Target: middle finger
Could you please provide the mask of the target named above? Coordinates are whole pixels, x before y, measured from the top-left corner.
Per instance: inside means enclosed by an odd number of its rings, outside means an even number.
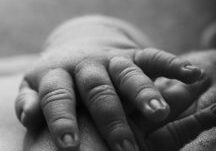
[[[115,91],[115,90],[104,66],[100,65],[96,63],[89,62],[85,62],[78,65],[75,70],[75,77],[77,84],[78,88],[84,103],[87,108],[92,116],[92,117],[101,133],[113,151],[128,151],[126,150],[134,151],[138,150],[133,134],[129,126],[125,115],[119,98]]]

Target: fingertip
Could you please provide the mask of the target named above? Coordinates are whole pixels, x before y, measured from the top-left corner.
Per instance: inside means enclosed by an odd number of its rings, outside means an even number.
[[[60,150],[67,151],[77,151],[78,147],[79,147],[80,141],[79,131],[76,119],[72,118],[73,117],[69,118],[70,117],[66,118],[65,117],[63,118],[59,118],[55,120],[52,119],[48,120],[47,121],[48,127],[53,138],[57,146]]]
[[[165,120],[168,116],[170,112],[170,108],[168,104],[163,100],[159,99],[153,99],[148,102],[150,103],[144,103],[143,107],[143,111],[146,117],[150,120],[155,122],[159,122]]]
[[[61,128],[57,131],[53,132],[56,139],[57,144],[59,148],[64,150],[65,151],[75,151],[79,148],[80,142],[78,127],[77,129],[76,127],[71,125],[69,128]]]
[[[78,148],[80,143],[79,142],[79,137],[77,133],[64,133],[62,137],[58,139],[58,143],[60,147],[61,148],[65,150],[66,151],[76,151]]]
[[[16,107],[15,105],[17,116],[18,118],[23,125],[24,126],[29,129],[35,129],[41,127],[43,123],[43,117],[42,113],[40,109],[38,97],[37,93],[35,91],[28,89],[21,91],[17,98],[16,103]]]
[[[199,67],[198,67],[194,65],[188,64],[184,66],[180,69],[184,72],[183,73],[185,76],[184,82],[189,83],[187,84],[193,83],[197,81],[199,81],[203,79],[204,79],[205,75],[204,71]]]

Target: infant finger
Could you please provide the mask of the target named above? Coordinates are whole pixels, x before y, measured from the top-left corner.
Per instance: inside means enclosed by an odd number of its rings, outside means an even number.
[[[49,129],[54,138],[55,142],[56,142],[58,147],[65,150],[76,150],[79,145],[79,132],[77,124],[76,114],[75,110],[76,104],[75,96],[73,88],[73,82],[69,73],[62,69],[53,69],[44,75],[41,80],[39,86],[40,104],[44,114]]]
[[[132,61],[126,58],[122,57],[115,57],[111,59],[109,66],[109,71],[112,78],[116,86],[117,87],[124,98],[126,98],[140,110],[145,116],[151,120],[156,121],[160,121],[164,119],[168,116],[169,112],[169,106],[165,101],[158,90],[155,87],[153,83],[150,78],[145,75],[140,68],[135,65]]]
[[[138,150],[135,139],[131,130],[129,126],[125,115],[119,98],[115,91],[111,81],[105,68],[105,67],[98,64],[92,63],[83,63],[78,66],[75,71],[75,76],[79,91],[84,102],[92,117],[101,133],[103,137],[107,142],[110,148],[114,151],[128,151],[126,150],[134,151]]]
[[[205,109],[201,110],[194,114],[179,120],[171,123],[161,128],[153,133],[149,136],[148,141],[152,142],[152,147],[153,147],[155,151],[164,150],[168,150],[177,151],[187,143],[191,140],[195,139],[200,133],[215,126],[216,126],[216,104],[213,105]]]
[[[144,49],[146,50],[136,52],[135,56],[134,57],[134,62],[150,77],[152,77],[165,76],[169,78],[173,78],[183,81],[181,82],[191,83],[195,82],[202,78],[203,74],[200,68],[190,64],[190,62],[184,60],[177,57],[167,52],[166,52],[156,49],[150,48]]]
[[[41,109],[40,111],[39,98],[38,94],[35,90],[31,89],[27,81],[23,80],[20,87],[19,93],[16,99],[15,107],[16,113],[18,118],[24,126],[30,129],[35,129],[40,128],[43,122],[43,117]]]

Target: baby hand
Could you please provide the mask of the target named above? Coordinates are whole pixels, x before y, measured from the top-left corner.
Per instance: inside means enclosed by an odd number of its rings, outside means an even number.
[[[193,66],[187,61],[181,59],[169,53],[157,49],[149,48],[142,50],[135,45],[128,37],[122,37],[122,33],[117,30],[110,30],[110,26],[105,27],[103,19],[102,23],[98,23],[86,22],[78,24],[73,22],[71,28],[68,28],[68,24],[62,26],[59,30],[63,36],[50,42],[48,49],[25,76],[24,80],[21,85],[19,94],[17,98],[16,106],[17,116],[24,125],[29,128],[38,126],[38,121],[44,116],[49,129],[58,147],[65,149],[76,149],[79,144],[79,132],[77,123],[76,106],[82,104],[86,107],[103,137],[109,146],[114,151],[118,151],[129,147],[134,150],[138,150],[132,130],[128,124],[126,116],[123,109],[122,103],[127,102],[136,108],[147,118],[157,122],[165,119],[169,113],[169,106],[153,83],[151,79],[161,76],[177,79],[187,83],[192,83],[200,79],[202,73],[200,68]],[[77,39],[73,37],[79,35]]]

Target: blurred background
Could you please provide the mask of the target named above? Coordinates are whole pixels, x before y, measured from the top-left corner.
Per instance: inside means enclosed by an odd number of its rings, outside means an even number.
[[[214,21],[216,21],[216,0],[0,0],[0,57],[18,55],[16,54],[36,53],[40,52],[43,44],[50,32],[58,25],[64,21],[73,17],[88,14],[102,14],[117,17],[129,21],[137,26],[155,43],[157,47],[173,52],[187,51],[193,49],[201,49],[200,39],[204,29]]]

